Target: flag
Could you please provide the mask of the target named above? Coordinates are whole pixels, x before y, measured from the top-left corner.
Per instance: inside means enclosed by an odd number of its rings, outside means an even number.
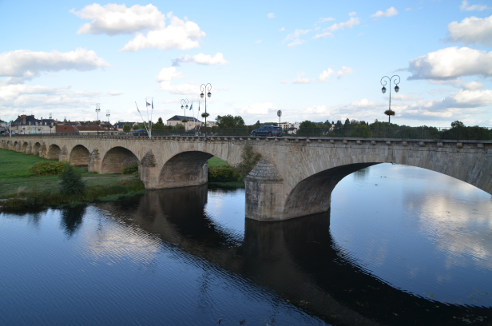
[[[200,110],[200,101],[199,103],[199,112]]]
[[[189,110],[193,110],[192,109],[193,104],[192,103]]]
[[[146,106],[151,106],[151,104],[147,102],[146,101]]]
[[[152,109],[154,109],[153,103],[153,99],[152,102]]]

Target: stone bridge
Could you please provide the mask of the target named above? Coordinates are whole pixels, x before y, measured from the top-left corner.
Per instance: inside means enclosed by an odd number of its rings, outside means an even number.
[[[283,220],[328,211],[331,203],[331,193],[339,181],[349,174],[366,167],[381,163],[390,163],[414,166],[445,174],[468,183],[492,195],[492,141],[405,140],[400,139],[308,138],[285,137],[281,138],[227,137],[158,137],[154,138],[119,136],[33,136],[7,137],[0,142],[2,148],[62,161],[68,161],[77,166],[88,166],[89,172],[106,173],[121,173],[125,167],[138,163],[140,178],[148,189],[176,188],[207,183],[208,173],[207,159],[216,156],[234,166],[241,161],[241,153],[247,144],[262,155],[262,159],[246,178],[246,217],[266,221]]]

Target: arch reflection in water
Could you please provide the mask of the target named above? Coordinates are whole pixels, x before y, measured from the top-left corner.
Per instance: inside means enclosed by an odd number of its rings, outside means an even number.
[[[395,288],[361,268],[334,243],[330,231],[330,212],[287,221],[268,223],[246,220],[243,240],[234,233],[228,233],[226,228],[205,213],[204,209],[207,202],[207,187],[203,186],[151,192],[141,198],[138,207],[132,212],[127,206],[117,203],[105,204],[106,209],[113,212],[113,218],[122,219],[131,227],[136,227],[160,238],[164,246],[171,246],[188,257],[190,264],[196,259],[206,263],[209,273],[224,273],[232,278],[239,277],[245,280],[254,279],[256,284],[272,290],[285,299],[329,322],[348,324],[360,323],[369,325],[374,323],[397,324],[430,324],[434,321],[450,325],[461,323],[466,316],[486,316],[490,314],[489,309],[444,304],[421,298]]]

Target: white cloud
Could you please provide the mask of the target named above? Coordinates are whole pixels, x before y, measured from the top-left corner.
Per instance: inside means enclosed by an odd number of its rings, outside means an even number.
[[[175,67],[170,67],[168,68],[163,68],[156,77],[156,81],[160,84],[157,86],[157,90],[167,91],[173,94],[183,94],[194,95],[199,94],[199,85],[193,83],[189,83],[178,85],[171,85],[173,79],[181,79],[185,78],[181,72],[177,71]]]
[[[311,83],[315,81],[314,79],[309,79],[304,77],[304,72],[300,73],[297,73],[297,78],[292,82],[295,84],[307,84]]]
[[[468,1],[464,0],[460,6],[460,10],[463,11],[482,11],[486,9],[490,9],[485,5],[471,5],[471,7],[468,3]]]
[[[393,7],[388,8],[385,12],[381,11],[377,11],[375,14],[371,15],[371,17],[376,18],[386,17],[390,17],[394,16],[398,14],[398,11]]]
[[[261,40],[257,40],[258,41],[254,41],[256,42],[254,43],[261,44],[262,41]]]
[[[302,44],[306,41],[302,40],[296,40],[292,42],[287,45],[289,48],[293,46]]]
[[[18,50],[6,52],[0,54],[0,76],[19,77],[22,79],[30,79],[37,76],[44,71],[51,71],[53,72],[66,70],[88,71],[111,66],[103,59],[98,57],[94,51],[90,51],[78,48],[74,51],[62,53],[57,51],[47,52],[35,52],[27,50]]]
[[[188,50],[194,48],[199,47],[199,41],[206,35],[195,22],[188,21],[185,17],[184,21],[172,15],[172,12],[168,12],[167,17],[151,4],[145,6],[135,5],[129,8],[124,5],[110,4],[103,6],[95,3],[87,6],[78,12],[73,9],[70,11],[83,19],[93,19],[90,23],[85,24],[79,29],[77,33],[82,34],[102,34],[113,35],[135,33],[135,38],[127,43],[120,51],[136,51],[148,48],[155,48],[165,50],[173,49]],[[169,24],[166,28],[166,18],[170,20]],[[147,32],[147,35],[142,34],[143,30]]]
[[[280,31],[285,31],[285,28],[283,27],[278,30]]]
[[[466,44],[472,44],[479,43],[486,46],[492,46],[492,16],[484,18],[478,18],[474,16],[463,19],[459,24],[456,20],[448,25],[448,35],[445,41],[452,42],[460,42]]]
[[[55,88],[38,85],[14,84],[8,85],[0,85],[0,108],[4,114],[10,116],[11,120],[17,115],[26,110],[32,112],[38,116],[48,116],[49,112],[54,113],[55,117],[61,117],[57,110],[62,109],[64,113],[68,108],[75,114],[79,115],[96,102],[95,98],[103,97],[103,94],[96,92],[91,92],[71,91],[69,87],[61,87]]]
[[[492,52],[488,53],[484,51],[476,50],[465,47],[461,48],[455,47],[450,47],[429,53],[423,56],[417,58],[410,61],[408,71],[413,74],[407,79],[454,79],[463,76],[477,75],[487,77],[492,75]]]
[[[229,63],[224,59],[223,54],[219,52],[215,56],[207,55],[201,53],[193,56],[187,55],[177,59],[173,60],[173,66],[176,66],[183,62],[194,62],[198,64],[207,65],[224,65]]]
[[[165,17],[156,7],[151,4],[145,6],[135,5],[129,8],[125,5],[109,4],[102,6],[99,4],[95,3],[85,7],[79,11],[71,10],[69,11],[83,19],[89,19],[93,21],[85,24],[76,32],[79,34],[101,34],[114,35],[131,33],[144,30],[151,30],[164,28],[164,23]]]
[[[196,23],[189,21],[184,21],[176,17],[169,13],[167,16],[172,22],[166,27],[162,29],[148,31],[147,36],[137,32],[135,38],[127,43],[120,51],[136,51],[148,48],[155,48],[165,50],[173,49],[188,50],[194,48],[199,47],[199,42],[205,34]]]
[[[329,21],[332,21],[336,20],[336,19],[332,17],[330,17],[322,18],[324,17],[320,18],[318,22],[314,25],[322,23]]]
[[[289,42],[288,47],[296,46],[294,45],[299,45],[305,42],[305,41],[300,39],[301,36],[306,34],[312,30],[308,30],[296,29],[294,33],[288,34],[284,41],[285,42],[289,40],[293,40],[294,41],[290,43]]]
[[[270,13],[266,16],[271,19],[275,18],[275,14],[274,13]]]
[[[325,82],[330,76],[335,74],[335,73],[332,68],[327,68],[329,69],[325,70],[319,75],[318,80],[321,82]]]
[[[122,94],[122,92],[113,90],[111,90],[107,92],[107,94],[113,96],[117,96]]]
[[[356,16],[356,12],[351,12],[350,11],[349,16]]]
[[[406,8],[405,11],[412,11],[414,9],[410,8]]]
[[[492,104],[492,90],[461,90],[458,92],[453,93],[446,97],[439,100],[433,101],[428,101],[422,104],[421,103],[417,103],[413,105],[414,107],[418,106],[428,111],[444,111],[449,112],[450,109],[469,109],[473,108],[484,107]]]
[[[278,108],[277,108],[270,102],[266,102],[264,103],[255,103],[251,105],[243,107],[236,107],[237,112],[241,114],[260,115],[269,115],[273,113],[271,112],[276,112]]]
[[[465,90],[471,90],[471,91],[483,89],[484,87],[484,85],[482,83],[473,81],[462,85]]]
[[[322,38],[327,36],[331,36],[334,31],[341,29],[348,28],[352,28],[357,25],[361,23],[358,17],[353,17],[352,15],[348,21],[339,23],[338,24],[336,23],[327,28],[323,29],[323,33],[317,34],[312,38],[316,38],[314,39]]]
[[[353,69],[348,67],[342,66],[342,67],[337,73],[337,79],[341,79],[344,75],[351,74],[355,71]]]

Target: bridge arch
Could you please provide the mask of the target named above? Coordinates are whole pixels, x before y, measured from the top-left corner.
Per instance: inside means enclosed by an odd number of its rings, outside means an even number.
[[[24,141],[24,142],[21,147],[21,151],[24,153],[26,153],[28,145],[27,141]]]
[[[109,174],[122,173],[123,169],[129,166],[140,162],[138,158],[132,151],[123,147],[118,146],[112,148],[106,152],[102,161],[101,166],[101,174]]]
[[[356,163],[352,164],[334,167],[314,174],[299,182],[290,192],[287,197],[284,208],[284,215],[285,219],[301,216],[314,214],[328,211],[331,205],[331,194],[337,184],[348,175],[357,171],[379,163]]]
[[[89,159],[90,153],[88,149],[84,146],[79,144],[79,145],[74,146],[71,151],[70,154],[69,160],[71,164],[76,166],[87,167],[89,163]]]
[[[175,155],[168,160],[161,169],[159,176],[159,182],[160,188],[168,188],[192,186],[204,184],[208,182],[208,169],[207,160],[215,155],[206,152],[198,151],[186,151]]]
[[[59,159],[60,152],[61,150],[59,146],[55,144],[53,144],[49,146],[46,157],[48,159]]]
[[[40,142],[36,142],[33,147],[32,152],[33,155],[39,155],[39,153],[41,149],[42,145],[41,146]]]

